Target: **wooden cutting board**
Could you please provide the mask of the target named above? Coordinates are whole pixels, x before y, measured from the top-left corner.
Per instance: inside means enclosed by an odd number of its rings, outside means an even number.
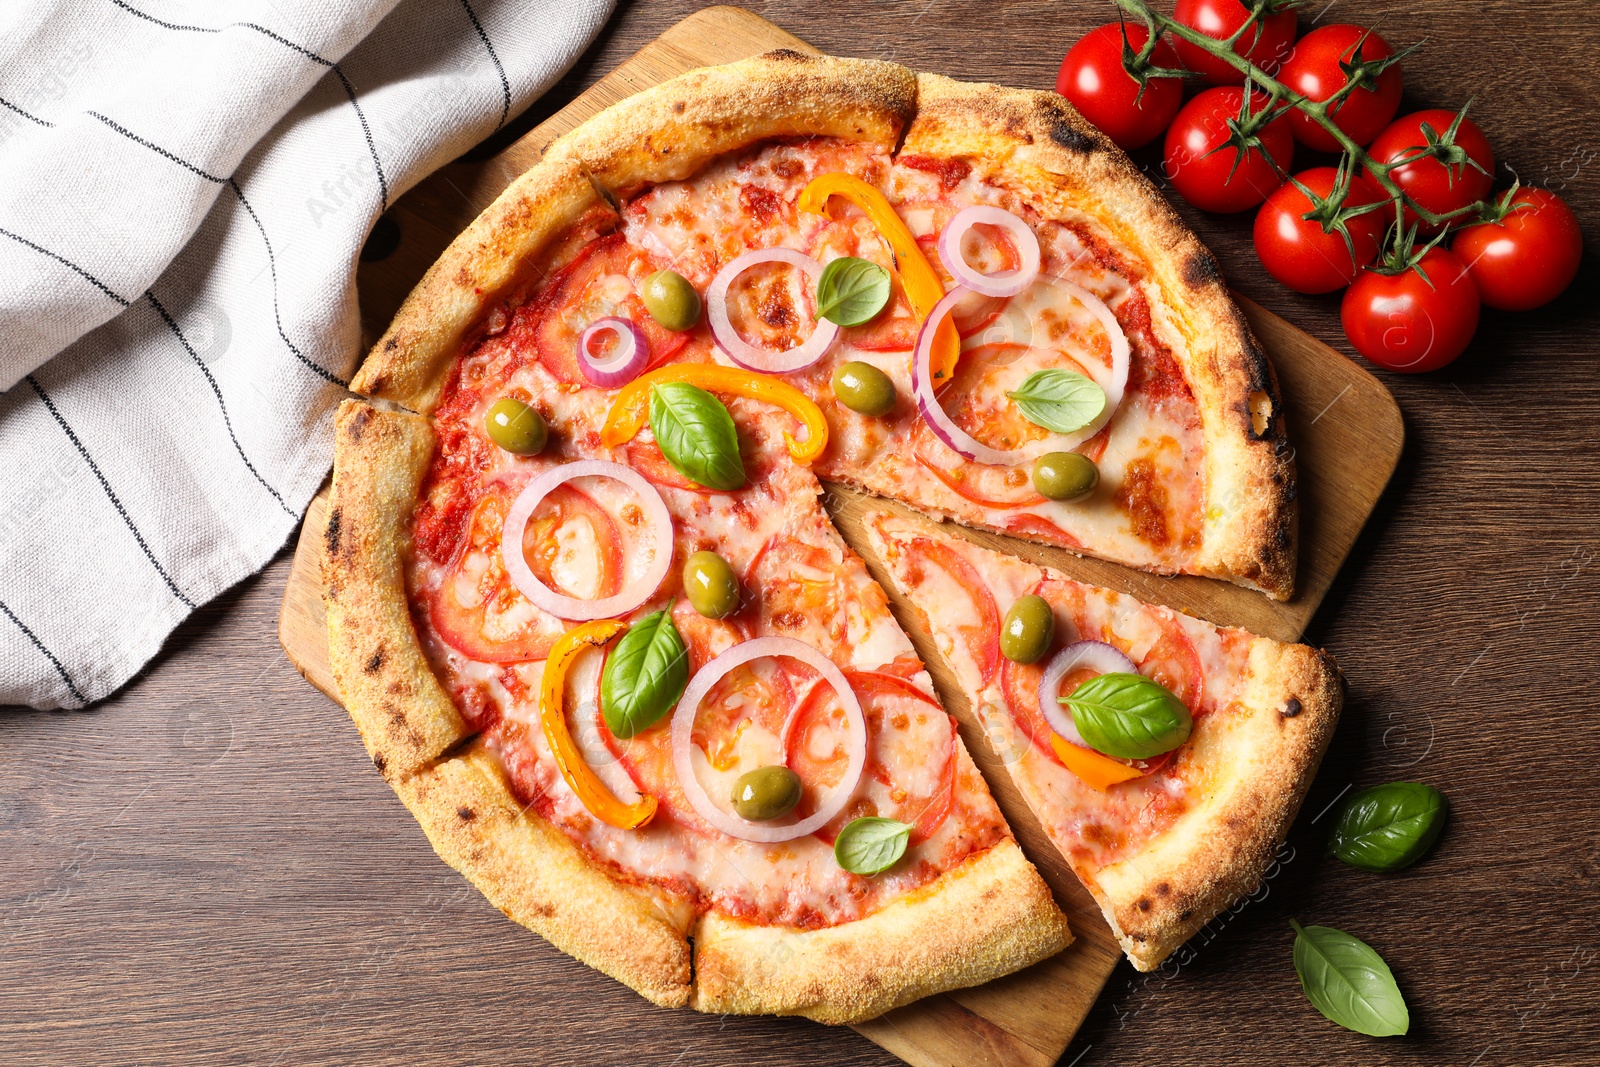
[[[1403,442],[1403,427],[1395,401],[1378,381],[1323,344],[1248,301],[1240,301],[1258,337],[1271,355],[1283,387],[1299,467],[1301,552],[1297,597],[1281,605],[1247,590],[1201,578],[1165,579],[1007,537],[963,530],[965,536],[1098,583],[1213,620],[1284,640],[1296,640],[1317,608],[1393,471]],[[1048,1067],[1061,1056],[1121,955],[1098,909],[1053,848],[1003,770],[929,637],[892,592],[890,598],[1019,840],[1069,915],[1076,941],[1057,957],[981,987],[930,997],[855,1029],[915,1067],[978,1064]],[[540,155],[550,141],[617,100],[695,67],[728,62],[780,47],[811,51],[807,44],[743,9],[714,6],[684,19],[503,152],[485,161],[453,163],[412,189],[381,221],[358,273],[365,341],[378,337],[409,290],[454,236]],[[291,661],[314,686],[338,700],[329,662],[320,572],[327,489],[308,508],[288,582],[280,622],[280,640]],[[889,506],[838,486],[824,498],[839,527],[881,582],[884,574],[860,535],[860,518],[868,508]]]

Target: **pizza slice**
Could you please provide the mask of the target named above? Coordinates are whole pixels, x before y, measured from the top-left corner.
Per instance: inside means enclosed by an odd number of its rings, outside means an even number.
[[[921,520],[881,511],[863,521],[870,547],[925,624],[995,752],[1050,838],[1097,902],[1135,968],[1149,972],[1236,898],[1254,889],[1289,829],[1336,724],[1344,688],[1332,657],[1307,646],[1282,644],[1065,578],[1058,573],[988,549]]]

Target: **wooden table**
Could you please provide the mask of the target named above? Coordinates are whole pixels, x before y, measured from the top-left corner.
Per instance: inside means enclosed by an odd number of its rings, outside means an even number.
[[[1062,1063],[1588,1063],[1600,1058],[1600,825],[1592,813],[1600,772],[1594,682],[1600,655],[1600,385],[1596,381],[1600,134],[1595,118],[1599,15],[1585,9],[1415,0],[1400,10],[1366,0],[1325,10],[1322,21],[1386,18],[1391,42],[1431,41],[1406,67],[1409,104],[1448,107],[1477,92],[1474,114],[1522,179],[1559,188],[1589,230],[1589,265],[1558,305],[1527,317],[1487,313],[1476,344],[1453,368],[1421,379],[1379,373],[1407,414],[1408,445],[1397,478],[1307,636],[1337,653],[1351,680],[1350,708],[1280,864],[1261,893],[1197,937],[1180,967],[1142,977],[1123,964]],[[504,1064],[891,1064],[892,1058],[859,1036],[794,1020],[709,1018],[661,1011],[512,927],[442,863],[364,759],[347,717],[288,666],[275,639],[288,555],[197,614],[123,694],[85,713],[0,713],[0,1063]],[[1064,48],[1087,27],[1112,18],[1110,3],[879,2],[834,9],[811,0],[750,6],[829,52],[887,58],[961,77],[1047,87]],[[1289,960],[1289,917],[1348,928],[1385,953],[1412,1005],[1413,1035],[1384,1043],[1339,1031],[1303,1001]],[[1451,794],[1455,815],[1435,855],[1411,873],[1379,878],[1320,857],[1325,808],[1348,787],[1398,778],[1429,780]],[[1268,280],[1250,255],[1249,222],[1184,211],[1241,291],[1345,351],[1334,298],[1298,298]],[[624,7],[566,80],[496,144],[528,128],[697,5],[662,2]]]

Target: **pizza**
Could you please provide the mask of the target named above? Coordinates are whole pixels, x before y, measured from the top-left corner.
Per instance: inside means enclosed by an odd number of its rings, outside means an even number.
[[[1050,839],[1095,899],[1135,968],[1149,972],[1239,896],[1254,890],[1291,824],[1332,733],[1342,704],[1342,678],[1330,656],[1307,646],[1280,643],[1080,582],[902,516],[879,511],[864,522],[870,547],[921,617],[1000,761]],[[1181,701],[1189,719],[1184,742],[1148,758],[1112,758],[1074,734],[1076,715],[1059,708],[1060,700],[1098,676],[1120,672],[1151,678]],[[1002,621],[1025,596],[1042,598],[1053,615],[1053,653],[1025,665],[1002,652]]]
[[[1158,572],[1206,575],[1288,598],[1295,568],[1294,472],[1276,379],[1204,250],[1127,159],[1056,96],[919,75],[895,64],[778,52],[670,80],[601,113],[558,141],[449,246],[372,349],[339,413],[323,572],[333,673],[371,757],[442,855],[513,919],[661,1005],[857,1022],[934,992],[980,983],[1046,958],[1071,942],[1066,920],[1017,844],[882,590],[827,517],[822,479],[909,504],[921,512]],[[1310,746],[1281,765],[1296,803],[1316,765]],[[1251,837],[1277,834],[1280,809],[1230,811]],[[1331,717],[1308,696],[1295,736]],[[1228,878],[1247,881],[1256,856],[1242,845]],[[1148,794],[1147,784],[1120,786],[1127,810]]]

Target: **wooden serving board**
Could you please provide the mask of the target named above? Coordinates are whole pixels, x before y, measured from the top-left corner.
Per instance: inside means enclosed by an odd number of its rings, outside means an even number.
[[[1165,579],[1000,535],[961,530],[965,535],[1088,581],[1282,640],[1297,640],[1324,595],[1395,468],[1404,436],[1398,408],[1383,385],[1328,347],[1250,302],[1240,301],[1257,335],[1274,360],[1289,410],[1291,435],[1298,451],[1301,549],[1297,596],[1279,604],[1253,592],[1203,578]],[[916,626],[913,612],[891,592],[889,597],[1020,842],[1068,913],[1076,942],[1057,957],[981,987],[929,997],[855,1029],[915,1067],[981,1063],[1047,1067],[1061,1056],[1121,955],[1097,907],[1052,847],[991,749],[927,633]],[[724,63],[780,47],[811,51],[807,44],[743,9],[713,6],[680,22],[503,152],[483,162],[450,164],[400,199],[383,222],[391,247],[380,259],[363,260],[358,276],[365,340],[379,337],[403,298],[447,244],[557,137],[617,100],[695,67]],[[327,489],[308,508],[285,591],[279,637],[288,657],[312,684],[338,701],[327,654],[327,635],[320,574]],[[868,509],[893,506],[832,485],[824,499],[837,524],[887,590],[882,568],[860,535],[860,519]]]

